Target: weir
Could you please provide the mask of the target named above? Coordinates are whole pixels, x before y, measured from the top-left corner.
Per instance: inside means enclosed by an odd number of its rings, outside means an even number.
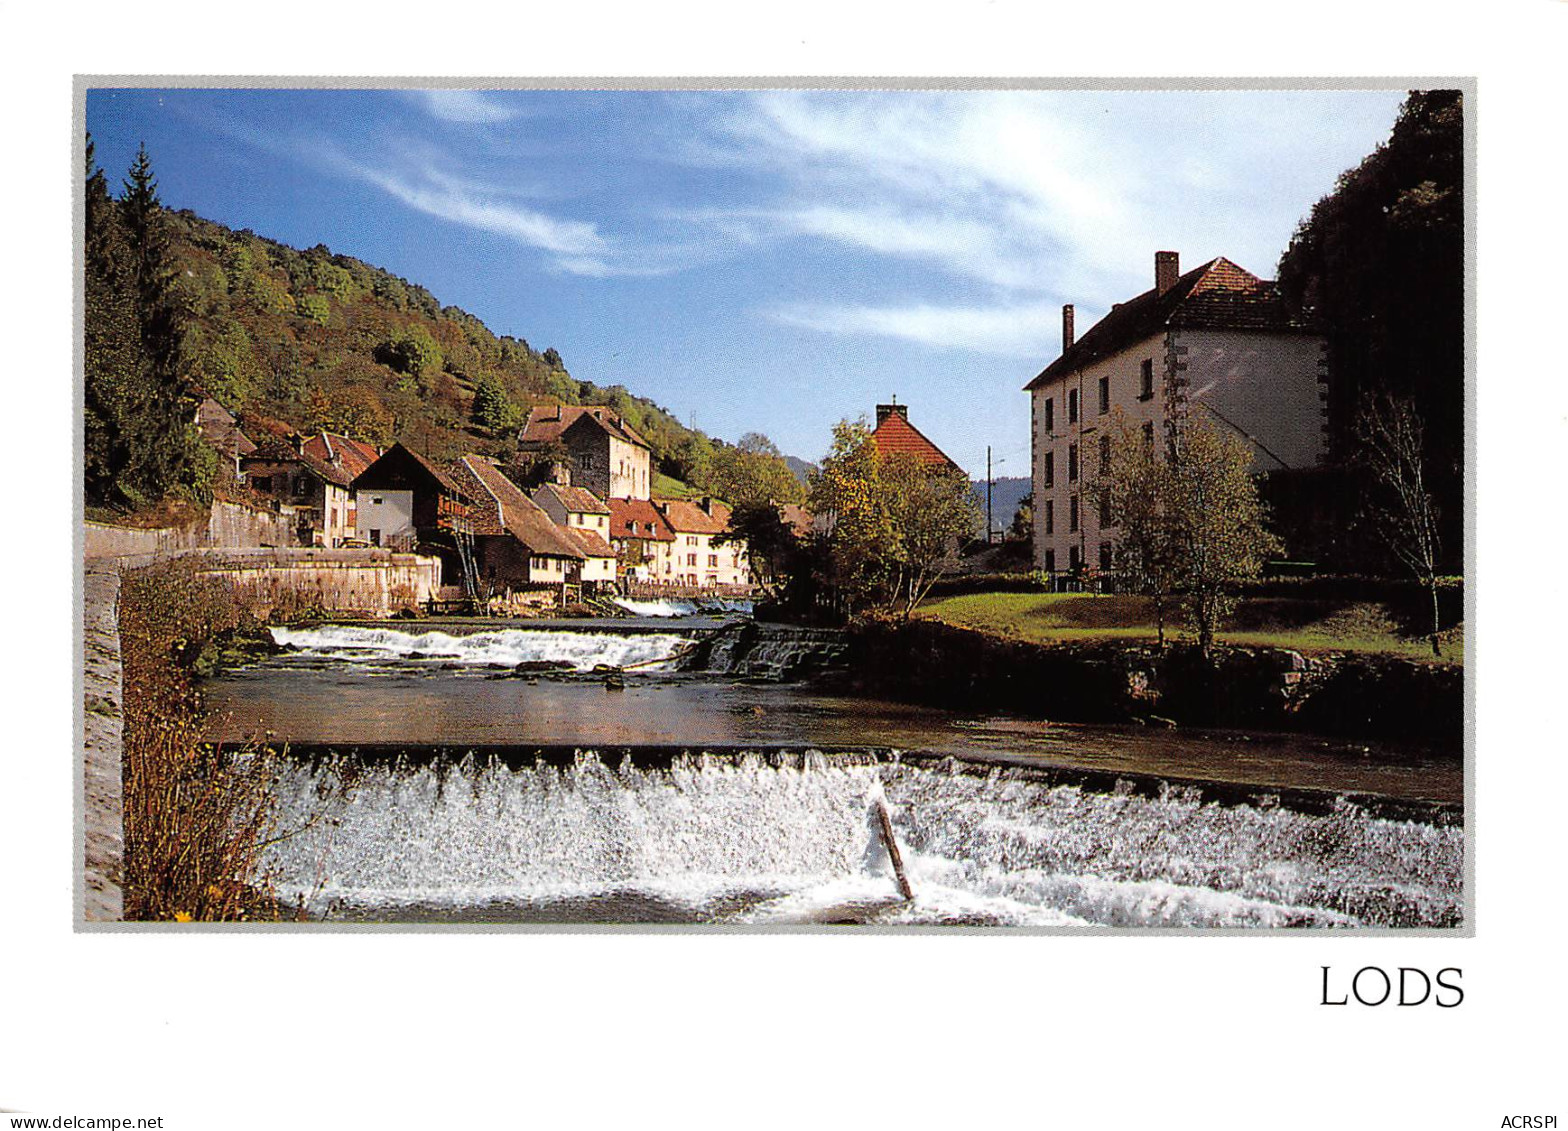
[[[621,751],[543,750],[404,751],[293,749],[279,785],[281,835],[265,864],[281,895],[318,916],[365,920],[530,921],[857,922],[1007,926],[1452,927],[1462,918],[1463,829],[1373,813],[1344,798],[1308,813],[1279,804],[1221,803],[1188,786],[1124,780],[1105,792],[1004,767],[976,768],[874,751]],[[878,804],[885,798],[914,899],[903,900],[879,824]]]

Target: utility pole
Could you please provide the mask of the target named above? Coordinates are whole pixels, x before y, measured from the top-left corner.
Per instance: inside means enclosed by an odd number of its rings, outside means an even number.
[[[992,471],[992,448],[988,444],[987,449],[987,518],[986,541],[988,547],[992,542],[992,535],[994,527],[992,509],[993,478]]]

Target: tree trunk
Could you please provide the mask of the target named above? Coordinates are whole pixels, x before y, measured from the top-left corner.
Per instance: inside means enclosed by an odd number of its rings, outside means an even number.
[[[1440,619],[1438,589],[1435,576],[1430,575],[1427,579],[1427,585],[1430,594],[1432,618],[1432,630],[1430,641],[1434,657],[1440,657]]]

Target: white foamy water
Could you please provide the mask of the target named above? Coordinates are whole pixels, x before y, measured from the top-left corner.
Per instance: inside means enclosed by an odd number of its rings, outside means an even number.
[[[636,600],[631,598],[615,597],[611,601],[634,615],[643,617],[668,618],[701,615],[723,615],[728,614],[751,615],[754,603],[749,600],[722,598],[703,598],[699,600],[677,599]]]
[[[691,643],[689,638],[674,634],[615,634],[556,630],[548,631],[508,629],[468,634],[450,634],[437,631],[413,633],[391,629],[325,625],[310,629],[270,628],[275,642],[302,650],[303,654],[347,661],[400,659],[417,652],[423,657],[467,665],[514,665],[526,661],[549,661],[569,663],[578,671],[592,670],[598,664],[621,666],[649,663],[649,670],[658,670],[658,662],[672,657]]]
[[[899,765],[845,765],[820,754],[782,762],[755,756],[679,762],[669,769],[610,768],[588,755],[569,767],[445,766],[289,766],[279,787],[282,827],[304,829],[270,848],[266,865],[281,895],[322,913],[396,919],[409,907],[446,909],[455,917],[491,905],[510,907],[519,919],[568,900],[583,921],[623,921],[630,895],[681,908],[691,920],[760,923],[854,922],[1044,926],[1274,927],[1457,926],[1462,918],[1463,830],[1374,818],[1347,805],[1327,815],[1201,803],[1185,793],[1149,798],[1044,785],[996,774],[989,778]],[[916,899],[902,902],[875,821],[873,803],[885,791]]]

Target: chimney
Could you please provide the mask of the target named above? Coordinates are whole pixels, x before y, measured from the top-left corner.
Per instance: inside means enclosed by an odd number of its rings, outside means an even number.
[[[1155,287],[1158,294],[1163,295],[1176,283],[1180,275],[1179,254],[1173,251],[1157,251],[1155,257]]]
[[[710,518],[713,514],[713,500],[711,496],[705,496],[700,499],[699,506]]]
[[[1067,304],[1062,307],[1062,350],[1064,355],[1073,345],[1075,340],[1074,317],[1074,305]]]
[[[878,427],[890,416],[899,416],[907,422],[908,415],[907,410],[908,405],[898,405],[896,401],[892,404],[880,404],[876,406],[876,417]]]

